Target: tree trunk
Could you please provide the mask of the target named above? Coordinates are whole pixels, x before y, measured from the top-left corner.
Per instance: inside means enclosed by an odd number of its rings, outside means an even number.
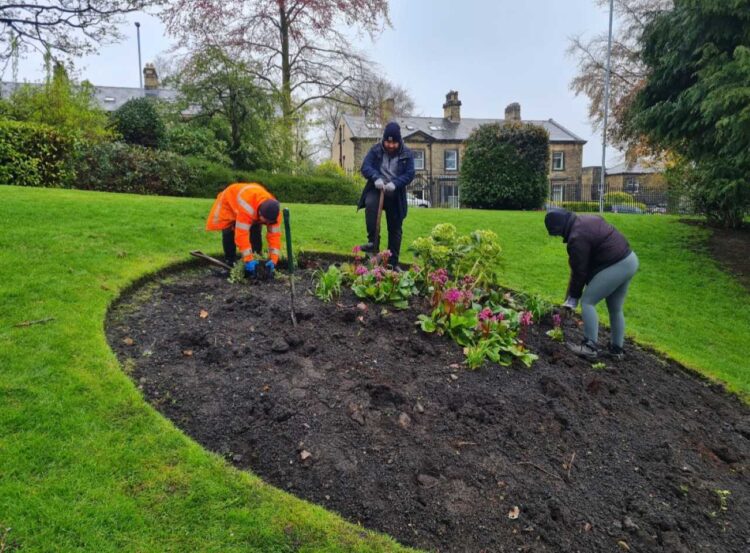
[[[281,44],[282,83],[281,92],[281,104],[285,134],[283,142],[283,154],[287,163],[292,161],[294,155],[293,144],[293,111],[291,93],[291,73],[289,39],[289,23],[286,11],[286,2],[283,0],[279,2],[279,28]]]

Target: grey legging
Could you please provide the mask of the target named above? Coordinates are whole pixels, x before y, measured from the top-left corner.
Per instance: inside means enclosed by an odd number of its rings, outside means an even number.
[[[611,331],[611,342],[614,346],[622,347],[624,341],[625,323],[623,307],[630,281],[638,269],[639,262],[635,253],[631,252],[628,256],[615,264],[597,273],[585,288],[582,298],[582,315],[584,323],[584,336],[596,344],[598,336],[598,316],[595,305],[606,298],[610,321]]]

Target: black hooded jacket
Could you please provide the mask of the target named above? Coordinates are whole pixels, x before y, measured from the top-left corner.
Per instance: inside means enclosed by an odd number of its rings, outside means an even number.
[[[545,224],[550,235],[562,236],[567,248],[571,273],[567,294],[569,297],[580,298],[584,287],[597,273],[627,257],[632,251],[626,238],[616,229],[599,216],[574,214],[565,210],[551,210],[545,218]]]

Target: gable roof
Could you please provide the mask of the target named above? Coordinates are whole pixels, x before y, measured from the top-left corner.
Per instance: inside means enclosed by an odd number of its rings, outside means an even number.
[[[179,93],[176,89],[163,88],[159,88],[147,90],[135,87],[94,86],[94,98],[100,108],[108,112],[115,111],[129,100],[142,97],[151,97],[170,102],[176,102],[179,98]],[[9,97],[14,91],[23,86],[28,85],[34,87],[38,87],[43,85],[37,83],[0,82],[0,97],[5,98]],[[197,110],[193,105],[181,113],[184,115],[193,115],[197,114]]]
[[[473,131],[481,125],[495,123],[505,124],[505,119],[487,119],[463,118],[457,123],[453,123],[442,117],[401,117],[394,119],[401,127],[402,137],[406,139],[413,134],[420,132],[436,140],[447,141],[465,141]],[[383,126],[379,122],[375,122],[363,116],[344,114],[342,117],[352,132],[353,138],[366,139],[381,139]],[[550,136],[550,142],[571,142],[585,144],[585,140],[570,131],[552,119],[546,120],[522,120],[521,123],[528,123],[540,126],[546,129]]]
[[[632,163],[624,162],[606,169],[606,175],[631,174],[654,174],[663,171],[663,167],[658,164],[649,165],[638,162]]]

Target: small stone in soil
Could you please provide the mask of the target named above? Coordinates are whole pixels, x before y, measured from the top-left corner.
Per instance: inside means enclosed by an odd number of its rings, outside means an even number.
[[[411,423],[411,419],[408,414],[402,412],[399,416],[398,422],[399,426],[405,429],[409,427]]]
[[[458,375],[454,374],[452,374],[451,373],[450,378],[455,381],[456,380],[458,380]]]
[[[279,353],[283,353],[289,351],[289,344],[282,338],[277,338],[272,344],[271,348],[273,352]]]
[[[434,487],[439,483],[438,479],[428,475],[424,474],[418,474],[417,479],[418,483],[423,487],[428,489]]]
[[[424,413],[424,408],[421,403],[417,402],[414,407],[414,411],[421,414],[422,413]]]

